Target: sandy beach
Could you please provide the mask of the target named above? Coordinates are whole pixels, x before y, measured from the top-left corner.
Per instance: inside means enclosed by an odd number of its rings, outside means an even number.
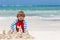
[[[41,17],[37,16],[30,16],[32,17],[28,16],[25,18],[27,20],[28,26],[28,30],[30,34],[34,37],[34,40],[60,40],[59,36],[60,38],[60,21],[47,21],[41,20]],[[11,28],[9,27],[11,23],[15,18],[16,20],[16,17],[0,17],[0,32],[1,34],[3,30],[6,30],[6,32]]]

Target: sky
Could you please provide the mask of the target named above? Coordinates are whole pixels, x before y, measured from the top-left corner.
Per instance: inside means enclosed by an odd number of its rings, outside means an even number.
[[[0,0],[0,5],[60,5],[60,0]]]

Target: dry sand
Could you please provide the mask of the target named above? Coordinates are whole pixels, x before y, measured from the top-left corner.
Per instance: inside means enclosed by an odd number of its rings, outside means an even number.
[[[45,21],[41,20],[39,16],[29,16],[25,18],[27,20],[28,26],[28,30],[29,34],[33,36],[35,38],[32,40],[56,40],[60,40],[60,21]],[[2,35],[2,31],[5,30],[6,30],[6,35],[8,32],[10,27],[9,27],[11,23],[14,19],[17,19],[14,17],[0,17],[0,32]],[[23,39],[24,40],[29,40],[27,39]],[[21,39],[23,38],[21,38],[19,39],[23,40]],[[18,39],[16,39],[16,40],[20,40]],[[30,40],[31,40],[33,39],[29,39]],[[2,36],[1,34],[0,36]],[[12,38],[11,40],[13,40]],[[4,38],[4,40],[5,40],[5,39]],[[14,39],[14,40],[15,40],[15,39]]]

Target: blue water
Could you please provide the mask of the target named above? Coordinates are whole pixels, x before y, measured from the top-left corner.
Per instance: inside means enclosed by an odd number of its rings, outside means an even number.
[[[60,15],[60,5],[33,5],[27,6],[21,5],[23,6],[17,5],[16,6],[12,5],[8,6],[10,5],[6,6],[8,5],[3,5],[1,6],[0,7],[0,16],[16,16],[17,12],[22,10],[23,11],[25,12],[26,16],[34,16],[47,17],[59,17]]]
[[[60,5],[26,5],[28,6],[20,5],[15,5],[17,6],[12,5],[8,6],[10,5],[1,5],[0,8],[0,10],[60,10]]]

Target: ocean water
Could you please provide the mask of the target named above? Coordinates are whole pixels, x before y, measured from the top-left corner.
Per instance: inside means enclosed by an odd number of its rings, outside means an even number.
[[[6,6],[8,5],[3,5],[1,6],[0,7],[0,17],[4,17],[17,16],[15,15],[19,12],[17,11],[21,11],[21,10],[25,12],[26,16],[39,16],[41,18],[39,19],[46,20],[59,21],[60,21],[60,5],[30,5],[26,6],[22,5],[18,5],[14,6],[15,5],[8,6],[10,5]]]

